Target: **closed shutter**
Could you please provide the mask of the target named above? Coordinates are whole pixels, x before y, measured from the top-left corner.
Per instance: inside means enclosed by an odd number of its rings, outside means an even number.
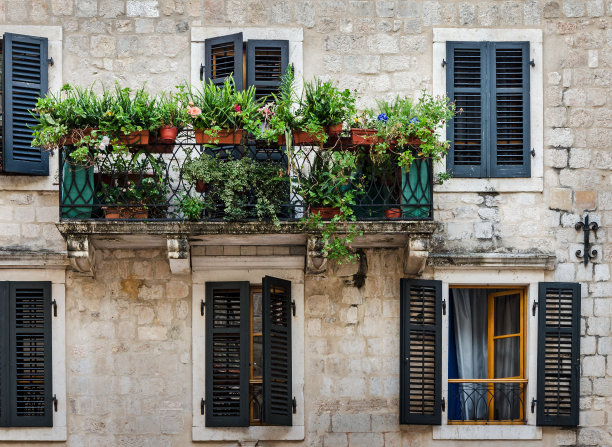
[[[263,422],[272,425],[292,426],[292,410],[291,323],[292,316],[291,307],[291,281],[265,276],[263,280],[263,345],[264,357],[263,392],[264,396],[263,417]]]
[[[5,427],[9,425],[8,388],[9,381],[8,377],[10,352],[8,340],[9,340],[9,282],[0,282],[0,427]]]
[[[539,314],[538,335],[537,425],[568,426],[577,426],[579,419],[580,336],[580,322],[581,296],[580,283],[540,283],[539,287],[538,310]]]
[[[441,380],[442,376],[441,365],[441,328],[442,308],[441,281],[401,279],[400,323],[401,327],[400,352],[400,424],[416,424],[437,425],[441,424]]]
[[[206,388],[205,406],[206,410],[205,421],[207,427],[249,426],[249,282],[220,282],[206,284]]]
[[[48,86],[48,75],[47,71],[48,63],[48,43],[46,38],[6,33],[3,39],[3,107],[3,136],[2,140],[3,172],[37,175],[49,175],[49,154],[40,148],[31,147],[32,136],[33,132],[30,127],[36,124],[36,120],[31,114],[31,110],[35,107],[38,97],[46,94]]]
[[[247,43],[247,86],[255,86],[257,99],[269,98],[272,94],[277,94],[282,78],[286,71],[289,59],[289,42],[285,40],[249,40]]]
[[[492,77],[492,99],[491,110],[492,114],[491,139],[492,144],[491,177],[530,177],[530,135],[529,58],[529,42],[524,42],[490,43],[491,58],[494,62],[493,67],[496,73]]]
[[[243,37],[241,32],[233,35],[222,36],[205,40],[205,78],[206,82],[211,81],[218,85],[223,84],[228,76],[233,75],[237,92],[243,89]]]

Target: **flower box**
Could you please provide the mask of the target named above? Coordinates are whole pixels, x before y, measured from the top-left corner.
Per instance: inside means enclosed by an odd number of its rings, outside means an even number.
[[[84,136],[90,136],[93,131],[99,128],[93,128],[89,127],[84,129],[72,129],[69,135],[64,137],[60,141],[62,146],[69,146],[74,145],[79,143]]]
[[[351,128],[351,144],[356,145],[371,145],[375,144],[380,141],[380,137],[375,137],[377,130],[375,129]]]
[[[310,214],[317,214],[323,219],[331,219],[341,213],[341,210],[338,208],[332,207],[314,206],[310,206]]]
[[[204,129],[195,129],[195,138],[196,144],[207,144],[230,145],[241,145],[246,135],[246,131],[242,129],[228,130],[221,130],[216,132],[211,130],[212,135],[206,134]]]
[[[102,207],[106,219],[147,219],[149,215],[149,211],[146,207],[138,206],[104,206]]]
[[[390,208],[385,210],[385,217],[388,219],[398,219],[402,217],[402,210],[399,208]]]
[[[138,131],[127,134],[123,134],[119,135],[119,140],[122,144],[127,145],[149,145],[149,130],[141,130],[143,131]]]

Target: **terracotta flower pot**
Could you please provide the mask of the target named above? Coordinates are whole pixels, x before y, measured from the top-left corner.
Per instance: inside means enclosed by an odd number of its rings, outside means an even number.
[[[178,131],[177,127],[173,126],[164,126],[159,129],[159,139],[163,141],[163,142],[174,143],[176,139],[178,132]]]
[[[102,206],[106,219],[147,219],[149,215],[148,209],[144,207],[140,207],[120,206],[112,207]]]
[[[196,181],[195,188],[198,193],[204,193],[208,191],[208,184],[203,181],[204,180],[199,179]]]
[[[149,130],[143,130],[139,131],[133,132],[127,135],[123,134],[119,136],[119,140],[122,144],[129,145],[145,145],[149,144]]]
[[[197,144],[207,144],[230,145],[238,145],[242,144],[243,139],[247,132],[242,129],[228,130],[221,130],[217,132],[213,132],[212,136],[205,133],[205,131],[201,129],[195,129],[195,140]]]
[[[351,144],[356,145],[372,145],[378,143],[379,139],[375,137],[377,130],[373,129],[351,128]]]
[[[316,134],[305,131],[299,130],[293,131],[293,141],[294,145],[316,145],[320,144],[321,139],[321,135]]]
[[[322,219],[331,219],[335,216],[339,215],[341,211],[340,210],[339,208],[331,207],[317,207],[314,206],[310,207],[310,213],[313,214],[319,214]]]
[[[93,128],[89,128],[81,129],[72,129],[69,134],[69,135],[65,137],[60,141],[63,146],[68,146],[78,144],[83,137],[91,135],[92,131],[99,129],[97,128]]]
[[[385,217],[388,219],[398,219],[402,217],[402,210],[399,208],[392,208],[385,210]]]

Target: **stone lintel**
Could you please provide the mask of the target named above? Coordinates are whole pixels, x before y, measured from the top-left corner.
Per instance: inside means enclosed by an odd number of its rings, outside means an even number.
[[[428,265],[435,268],[453,268],[459,266],[463,268],[484,268],[527,269],[554,270],[556,259],[555,254],[533,253],[469,253],[437,252],[429,254]]]

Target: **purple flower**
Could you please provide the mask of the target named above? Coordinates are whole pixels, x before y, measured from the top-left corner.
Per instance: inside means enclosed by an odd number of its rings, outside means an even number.
[[[417,117],[414,117],[409,120],[409,124],[416,124],[420,123],[420,122]]]
[[[384,113],[382,113],[378,115],[378,121],[380,121],[386,123],[388,120],[388,116]]]

